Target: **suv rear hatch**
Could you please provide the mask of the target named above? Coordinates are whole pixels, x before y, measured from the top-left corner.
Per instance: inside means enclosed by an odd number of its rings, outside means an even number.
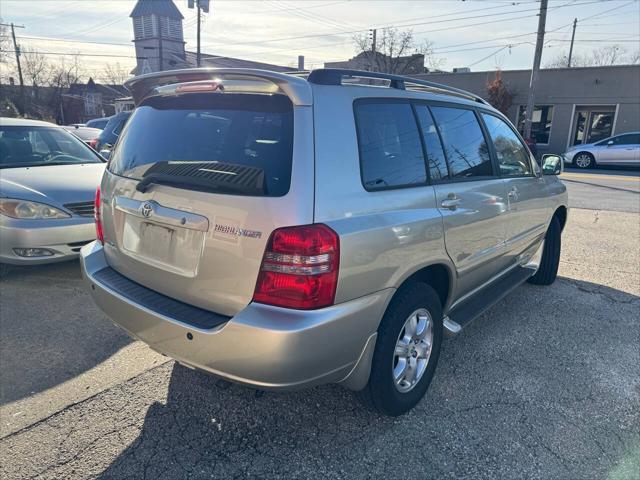
[[[225,315],[234,315],[251,301],[266,243],[272,231],[278,227],[313,223],[313,128],[310,102],[301,102],[299,97],[289,96],[267,78],[238,83],[237,74],[229,81],[177,83],[150,89],[130,118],[115,149],[102,184],[101,209],[106,260],[112,268],[139,284],[178,300]],[[291,82],[304,82],[292,77]]]

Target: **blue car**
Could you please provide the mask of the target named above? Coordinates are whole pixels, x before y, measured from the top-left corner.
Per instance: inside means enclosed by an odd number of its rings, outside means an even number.
[[[128,111],[126,112],[121,112],[111,117],[99,137],[94,147],[99,152],[105,152],[110,150],[111,146],[115,145],[122,130],[129,118],[132,112]]]

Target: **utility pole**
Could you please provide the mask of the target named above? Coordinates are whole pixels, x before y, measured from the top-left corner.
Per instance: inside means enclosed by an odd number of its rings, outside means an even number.
[[[14,23],[9,24],[0,24],[3,26],[11,27],[11,31],[15,54],[18,72],[20,87],[21,107],[20,105],[21,114],[24,114],[25,110],[25,98],[24,83],[22,71],[20,58],[21,54],[19,45],[17,43],[15,32],[15,28],[25,28],[25,25],[14,25]]]
[[[197,5],[197,55],[196,59],[197,67],[201,67],[201,10],[200,3],[198,0]]]
[[[534,108],[535,90],[539,70],[540,66],[543,46],[544,42],[544,38],[548,0],[541,0],[536,45],[535,49],[534,62],[531,75],[530,82],[524,127],[524,135],[525,140],[531,140],[532,118]]]
[[[163,65],[163,49],[162,32],[160,28],[159,33],[159,38],[158,36],[159,44],[158,50],[159,54],[159,71],[163,71],[164,70]]]
[[[376,28],[375,30],[374,28],[372,31],[372,52],[375,53],[376,51],[377,32]]]
[[[201,66],[201,12],[209,13],[210,7],[210,0],[188,0],[188,8],[197,8],[197,45],[196,60],[197,68]]]
[[[577,18],[575,18],[573,24],[573,28],[570,46],[570,49],[568,59],[568,63],[567,67],[571,67],[572,54],[574,45],[575,34],[576,30],[577,22]]]

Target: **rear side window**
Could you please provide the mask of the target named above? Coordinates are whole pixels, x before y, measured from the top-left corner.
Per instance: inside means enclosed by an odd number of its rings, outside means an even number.
[[[500,174],[504,176],[520,176],[533,175],[529,159],[529,154],[518,137],[510,127],[501,119],[493,115],[483,113],[482,116],[488,132],[493,144],[500,170]]]
[[[429,110],[425,105],[416,105],[416,110],[423,136],[428,163],[430,177],[431,181],[438,182],[448,178],[448,173],[446,161],[444,153],[437,129]]]
[[[354,108],[358,134],[362,181],[365,189],[370,190],[425,184],[427,179],[425,164],[419,132],[411,105],[407,103],[357,103]]]
[[[617,137],[613,137],[612,140],[614,145],[636,145],[640,144],[640,134],[624,134],[626,135],[621,135]],[[607,144],[609,140],[603,143]]]
[[[457,108],[434,106],[431,110],[441,133],[442,140],[449,166],[449,170],[453,178],[466,178],[492,176],[493,172],[488,146],[475,114],[472,110]]]
[[[289,191],[291,174],[293,142],[293,107],[290,100],[282,95],[233,94],[209,94],[189,94],[178,97],[153,97],[136,109],[127,123],[110,163],[110,171],[118,175],[139,179],[152,175],[175,180],[182,185],[207,185],[206,191],[242,195],[269,196],[283,196]]]

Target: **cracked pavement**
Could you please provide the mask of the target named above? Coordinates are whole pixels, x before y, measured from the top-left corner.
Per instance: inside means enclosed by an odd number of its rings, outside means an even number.
[[[50,365],[37,354],[48,352],[33,339],[34,354],[20,357],[28,384],[20,384],[22,376],[2,373],[0,476],[4,479],[41,479],[314,478],[477,478],[640,479],[640,220],[637,214],[573,209],[563,239],[563,254],[559,279],[552,287],[521,286],[456,337],[445,341],[436,376],[425,399],[413,411],[400,418],[385,418],[362,409],[352,394],[338,386],[325,386],[294,393],[256,392],[180,366],[154,354],[138,342],[131,343],[91,305],[76,309],[89,298],[80,290],[75,268],[48,269],[45,276],[9,276],[3,283],[3,306],[10,291],[19,299],[10,316],[31,315],[39,322],[58,322],[48,335],[61,346],[65,340],[55,332],[70,327],[65,351]],[[71,288],[74,300],[46,308],[36,299],[17,295],[25,284],[48,288]],[[7,331],[17,337],[6,340],[7,314],[2,312],[2,353],[7,342],[26,343],[15,328]],[[71,359],[76,349],[94,357],[79,365]],[[46,372],[29,376],[29,361]],[[46,384],[30,394],[34,382]]]

